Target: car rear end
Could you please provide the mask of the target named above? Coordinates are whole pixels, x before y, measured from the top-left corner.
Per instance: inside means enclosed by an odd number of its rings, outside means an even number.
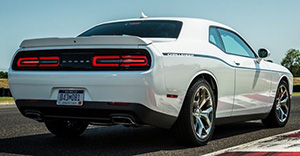
[[[136,20],[129,20],[105,23],[94,27],[74,38],[51,38],[27,40],[23,41],[13,59],[9,73],[9,82],[11,91],[14,98],[19,109],[23,115],[40,121],[55,120],[78,120],[90,123],[104,124],[108,125],[113,124],[124,124],[135,125],[146,124],[166,128],[170,128],[175,121],[179,113],[178,106],[182,105],[183,95],[170,96],[170,91],[166,88],[165,83],[162,59],[163,55],[153,44],[151,38],[172,40],[178,38],[183,22],[170,20],[150,20],[138,19]]]
[[[20,111],[23,115],[40,121],[56,119],[64,119],[83,120],[90,123],[111,124],[115,123],[128,124],[148,124],[166,128],[170,127],[175,118],[170,111],[166,110],[159,102],[160,95],[166,92],[162,71],[160,53],[152,47],[151,42],[135,37],[94,37],[90,38],[71,38],[67,39],[31,40],[23,42],[13,59],[11,68],[9,71],[9,82],[12,94]],[[91,45],[95,41],[99,45]],[[49,42],[53,42],[54,46],[49,45]]]

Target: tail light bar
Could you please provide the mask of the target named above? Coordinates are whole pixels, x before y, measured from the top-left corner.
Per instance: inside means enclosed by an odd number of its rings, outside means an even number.
[[[144,49],[60,49],[56,50],[44,50],[22,51],[18,52],[14,58],[12,65],[12,70],[35,71],[145,71],[150,69],[152,61],[151,56],[148,50]]]
[[[94,56],[93,59],[93,66],[98,67],[144,67],[148,65],[148,60],[146,56],[137,56],[128,55],[124,56]]]
[[[59,65],[59,57],[52,56],[50,57],[29,57],[19,58],[17,62],[17,66],[20,67],[58,67]]]

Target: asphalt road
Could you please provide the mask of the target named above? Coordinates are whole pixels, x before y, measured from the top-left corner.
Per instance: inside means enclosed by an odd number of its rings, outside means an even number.
[[[267,128],[262,125],[260,121],[255,121],[226,125],[217,127],[213,138],[206,146],[198,147],[189,147],[183,146],[177,143],[167,130],[151,127],[127,128],[122,126],[102,127],[89,127],[87,131],[80,137],[69,139],[64,139],[56,137],[48,132],[43,123],[39,123],[35,121],[26,118],[21,115],[15,107],[11,106],[0,106],[0,156],[18,155],[47,156],[73,156],[112,155],[119,155],[123,156],[130,155],[195,155],[201,155],[237,145],[266,137],[285,132],[300,129],[300,95],[292,98],[292,110],[289,122],[284,128]]]

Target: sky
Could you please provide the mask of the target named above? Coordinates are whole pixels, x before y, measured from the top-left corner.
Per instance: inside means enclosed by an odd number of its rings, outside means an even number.
[[[280,63],[287,50],[293,48],[300,49],[300,0],[146,0],[47,0],[0,0],[0,70],[8,70],[12,56],[24,39],[40,38],[47,37],[74,37],[86,30],[102,22],[119,19],[138,18],[143,12],[150,17],[187,17],[207,19],[219,22],[233,28],[239,32],[255,51],[263,47],[269,49],[271,53],[270,59],[276,63]]]

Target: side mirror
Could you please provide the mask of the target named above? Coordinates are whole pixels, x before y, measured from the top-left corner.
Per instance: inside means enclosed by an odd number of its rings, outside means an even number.
[[[259,59],[258,57],[257,62],[258,63],[260,63],[262,59],[269,57],[271,53],[269,52],[270,51],[264,48],[262,48],[258,50]]]

